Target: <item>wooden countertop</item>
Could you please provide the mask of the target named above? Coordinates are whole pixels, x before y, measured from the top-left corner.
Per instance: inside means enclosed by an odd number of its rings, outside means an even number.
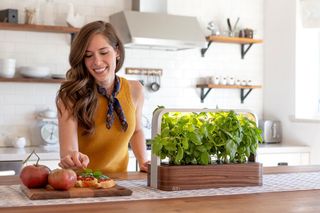
[[[66,212],[70,213],[75,212],[119,212],[137,212],[141,213],[146,212],[158,213],[169,212],[220,212],[277,212],[320,212],[320,204],[319,200],[320,194],[320,190],[307,190],[305,191],[277,192],[235,195],[230,195],[206,197],[179,198],[171,199],[152,200],[124,201],[100,203],[71,204],[67,205],[53,205],[22,207],[0,208],[0,212],[8,212],[31,213],[44,212],[48,213],[53,212]],[[300,167],[286,166],[280,167],[264,167],[264,174],[272,174],[296,172],[320,172],[320,166],[306,166]],[[141,173],[134,172],[130,173],[109,175],[116,179],[146,179],[146,173]],[[0,185],[10,185],[19,183],[19,178],[16,176],[8,176],[6,177],[0,177]]]

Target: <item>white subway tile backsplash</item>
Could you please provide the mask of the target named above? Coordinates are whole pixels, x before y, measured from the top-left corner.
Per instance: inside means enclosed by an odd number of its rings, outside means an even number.
[[[240,101],[240,89],[212,89],[202,104],[200,100],[200,89],[195,87],[201,80],[206,81],[212,76],[233,76],[240,79],[250,79],[256,84],[261,84],[263,80],[263,44],[257,44],[253,45],[243,61],[240,54],[240,45],[236,44],[212,43],[205,56],[201,58],[200,49],[195,49],[175,52],[150,50],[126,49],[126,59],[123,67],[118,74],[129,79],[140,79],[148,83],[155,80],[149,76],[125,75],[124,71],[125,67],[161,68],[163,72],[161,79],[161,89],[157,92],[152,92],[145,88],[145,99],[144,114],[151,120],[153,110],[160,104],[171,108],[216,108],[251,109],[259,115],[262,115],[262,89],[254,89],[242,105]],[[16,130],[11,130],[13,126],[24,134],[30,135],[34,130],[36,121],[34,117],[36,113],[49,107],[55,109],[55,96],[60,84],[18,83],[0,83],[0,146],[4,145],[4,138],[8,135],[17,134]],[[70,46],[70,35],[65,34],[27,32],[0,30],[0,58],[7,57],[17,58],[16,66],[49,66],[53,73],[65,74],[69,67],[68,61]],[[196,16],[201,25],[204,36],[211,33],[206,29],[209,21],[215,20],[222,32],[227,29],[226,19],[230,17],[233,23],[240,16],[239,27],[248,27],[253,28],[258,39],[263,39],[263,0],[170,0],[168,4],[168,13],[180,15]],[[66,26],[65,20],[69,3],[74,4],[75,10],[86,18],[86,22],[97,20],[108,20],[110,15],[118,11],[131,9],[131,1],[125,0],[93,0],[89,1],[81,0],[54,0],[55,12],[55,24]],[[19,1],[21,0],[0,0],[0,9],[13,8],[19,8],[20,23],[24,22],[23,11],[27,5],[36,5],[36,0]],[[39,0],[40,5],[44,4],[45,0]]]

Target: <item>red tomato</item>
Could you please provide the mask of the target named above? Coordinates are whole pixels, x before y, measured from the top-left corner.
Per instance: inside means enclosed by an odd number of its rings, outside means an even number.
[[[54,189],[59,190],[67,190],[73,187],[74,187],[75,184],[77,180],[77,176],[75,172],[73,170],[69,169],[55,169],[49,174],[48,178],[48,182]]]
[[[47,167],[43,165],[28,165],[23,168],[20,173],[20,178],[23,184],[29,188],[41,188],[46,186],[48,182],[48,176],[50,172],[50,169]]]

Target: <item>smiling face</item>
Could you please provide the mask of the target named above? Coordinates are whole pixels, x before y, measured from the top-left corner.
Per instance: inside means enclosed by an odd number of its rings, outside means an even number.
[[[119,55],[118,51],[109,44],[107,38],[101,34],[95,34],[91,39],[85,53],[84,60],[86,67],[90,73],[95,79],[98,84],[101,85],[107,86],[107,87],[112,85],[114,80],[115,75],[116,63],[116,59]]]

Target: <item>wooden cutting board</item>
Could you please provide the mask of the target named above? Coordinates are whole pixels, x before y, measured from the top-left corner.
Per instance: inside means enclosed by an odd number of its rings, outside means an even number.
[[[23,185],[19,185],[23,193],[25,193],[28,198],[32,200],[54,199],[71,198],[77,198],[98,197],[119,196],[129,196],[133,193],[130,189],[117,185],[111,188],[104,189],[86,188],[77,188],[75,187],[65,191],[54,190],[54,189],[50,187],[44,188],[34,189],[30,189]]]

